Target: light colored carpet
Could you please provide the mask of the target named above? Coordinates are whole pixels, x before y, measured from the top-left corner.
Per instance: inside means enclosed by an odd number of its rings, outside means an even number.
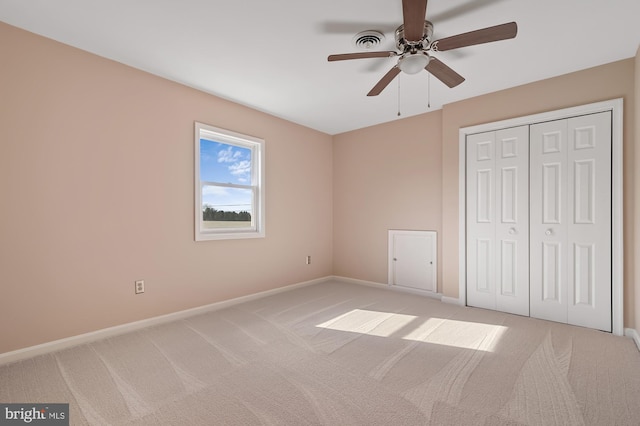
[[[326,282],[197,316],[0,367],[0,402],[70,402],[71,424],[117,425],[499,425],[640,425],[640,354],[632,340],[592,330],[478,309],[452,306],[424,297],[337,282]]]

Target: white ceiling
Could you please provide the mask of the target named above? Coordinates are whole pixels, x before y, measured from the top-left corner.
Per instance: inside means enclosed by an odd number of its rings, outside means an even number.
[[[428,0],[427,17],[434,25],[434,39],[513,21],[518,22],[518,34],[515,39],[439,53],[433,55],[467,78],[460,86],[450,89],[425,72],[414,75],[402,74],[377,97],[366,97],[367,93],[396,62],[397,58],[365,59],[328,63],[328,54],[357,52],[351,40],[356,33],[366,30],[381,30],[387,37],[377,50],[395,50],[393,32],[402,21],[401,0],[240,0],[0,0],[0,20],[4,22],[248,106],[329,134],[335,134],[397,119],[398,106],[405,117],[440,108],[446,104],[471,97],[634,56],[640,42],[640,0]],[[431,108],[427,106],[429,87]]]

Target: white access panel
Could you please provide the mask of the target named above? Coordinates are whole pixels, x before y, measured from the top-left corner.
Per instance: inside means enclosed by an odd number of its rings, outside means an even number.
[[[467,245],[467,305],[529,316],[529,243],[528,239],[529,225],[528,184],[528,125],[508,129],[471,135],[467,139],[467,202]]]
[[[437,233],[433,231],[399,230],[389,230],[389,284],[409,288],[433,292],[437,292]]]

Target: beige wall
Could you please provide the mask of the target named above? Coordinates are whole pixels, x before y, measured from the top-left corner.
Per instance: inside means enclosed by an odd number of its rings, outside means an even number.
[[[388,229],[401,229],[436,230],[440,238],[442,173],[441,154],[441,133],[442,111],[429,113],[334,136],[333,160],[334,174],[334,261],[334,275],[381,283],[388,283],[387,253]]]
[[[0,22],[0,239],[0,353],[120,324],[300,282],[332,274],[332,137],[11,27]],[[266,139],[266,238],[257,240],[193,242],[193,124],[195,120]],[[138,279],[146,280],[146,294],[134,296],[134,283]],[[312,265],[305,265],[305,255],[312,255]]]
[[[635,57],[635,153],[635,162],[633,168],[635,184],[629,189],[636,194],[640,185],[640,87],[640,46]],[[635,268],[635,274],[632,280],[633,285],[628,286],[629,293],[629,297],[635,296],[635,308],[633,321],[629,321],[628,327],[631,327],[640,333],[640,266]],[[635,265],[640,265],[640,195],[636,195],[635,200],[634,222],[635,224],[635,238],[634,243]]]

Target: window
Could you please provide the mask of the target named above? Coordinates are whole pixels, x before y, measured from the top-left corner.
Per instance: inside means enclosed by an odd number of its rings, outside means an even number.
[[[221,239],[252,238],[264,238],[264,140],[195,122],[195,241]]]

